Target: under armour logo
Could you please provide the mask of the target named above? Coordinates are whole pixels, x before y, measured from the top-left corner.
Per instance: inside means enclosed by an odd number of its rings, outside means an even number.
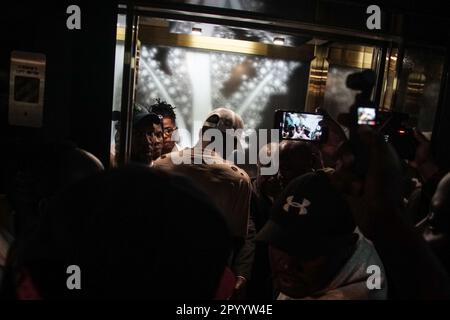
[[[305,215],[308,213],[307,208],[311,203],[309,200],[305,199],[304,198],[302,203],[296,202],[293,201],[294,197],[295,196],[290,196],[286,198],[286,203],[283,207],[283,210],[287,212],[289,212],[289,208],[291,207],[298,208],[299,210],[298,215]]]

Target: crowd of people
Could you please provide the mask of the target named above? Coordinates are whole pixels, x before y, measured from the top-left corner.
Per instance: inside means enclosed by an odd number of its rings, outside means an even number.
[[[448,239],[450,228],[450,173],[436,164],[430,150],[430,142],[416,130],[418,145],[415,161],[401,160],[395,150],[372,128],[362,126],[358,129],[359,141],[368,151],[364,175],[354,170],[359,158],[340,126],[326,114],[320,126],[328,126],[327,141],[315,142],[283,140],[262,146],[259,153],[276,154],[279,160],[279,171],[274,175],[261,175],[261,168],[267,164],[258,163],[254,177],[241,166],[225,159],[238,148],[239,138],[225,139],[230,130],[244,129],[244,123],[241,117],[230,109],[220,108],[213,110],[205,119],[197,145],[182,150],[177,144],[177,127],[174,107],[159,99],[155,105],[139,109],[134,113],[131,149],[128,165],[106,169],[95,156],[69,143],[50,143],[10,155],[6,195],[0,198],[1,217],[0,234],[0,294],[3,299],[72,299],[107,298],[274,300],[329,299],[446,299],[450,297],[450,248]],[[79,266],[81,288],[68,288],[68,266]],[[211,128],[221,133],[224,141],[232,141],[233,146],[211,149],[215,137],[207,134]]]

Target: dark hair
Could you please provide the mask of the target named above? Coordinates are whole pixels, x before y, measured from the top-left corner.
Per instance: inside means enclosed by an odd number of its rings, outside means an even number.
[[[74,185],[55,199],[37,233],[19,255],[18,270],[27,270],[42,299],[142,298],[151,299],[212,299],[228,259],[231,238],[225,221],[220,211],[197,189],[186,179],[144,167],[128,167],[102,173]],[[78,265],[81,270],[81,290],[68,290],[66,286],[67,275],[66,270],[69,265]]]
[[[104,169],[100,161],[91,154],[81,149],[77,148],[75,144],[69,141],[51,141],[53,142],[41,143],[28,147],[31,149],[24,152],[19,162],[15,168],[11,168],[10,179],[7,185],[7,196],[16,213],[15,220],[16,233],[20,233],[34,227],[34,224],[38,222],[40,213],[39,210],[39,204],[43,200],[51,197],[68,186]]]
[[[150,113],[146,112],[135,113],[133,120],[134,124],[133,123],[134,129],[146,128],[145,127],[152,124],[161,125],[162,125],[162,117],[159,115],[155,113],[151,112]]]
[[[157,114],[163,117],[167,117],[171,119],[175,122],[176,120],[176,116],[174,110],[176,108],[166,102],[159,99],[156,99],[156,103],[151,106],[150,105],[149,111]]]

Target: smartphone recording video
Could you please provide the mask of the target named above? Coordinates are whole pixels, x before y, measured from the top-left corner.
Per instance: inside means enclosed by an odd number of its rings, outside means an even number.
[[[384,135],[385,141],[391,144],[401,159],[410,160],[414,160],[418,143],[415,137],[413,128],[411,127],[416,126],[416,121],[406,113],[387,111],[382,111],[378,114],[380,126],[380,132]]]
[[[278,110],[276,113],[276,128],[280,129],[282,139],[308,141],[321,141],[323,134],[323,128],[322,123],[323,119],[323,115],[311,113]]]
[[[358,121],[358,125],[364,125],[375,126],[376,124],[376,110],[375,108],[367,107],[358,107],[357,112]]]

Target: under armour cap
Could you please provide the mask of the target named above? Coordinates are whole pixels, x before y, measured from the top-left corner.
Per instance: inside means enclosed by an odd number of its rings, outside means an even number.
[[[345,199],[332,185],[325,172],[317,172],[306,174],[295,179],[289,184],[275,203],[269,220],[257,235],[257,240],[270,244],[292,255],[309,257],[322,255],[354,239],[355,224],[349,207]]]
[[[242,118],[232,110],[225,108],[217,108],[212,111],[207,117],[203,125],[204,128],[215,128],[223,132],[224,132],[228,129],[233,129],[235,130],[244,128],[244,124]]]

